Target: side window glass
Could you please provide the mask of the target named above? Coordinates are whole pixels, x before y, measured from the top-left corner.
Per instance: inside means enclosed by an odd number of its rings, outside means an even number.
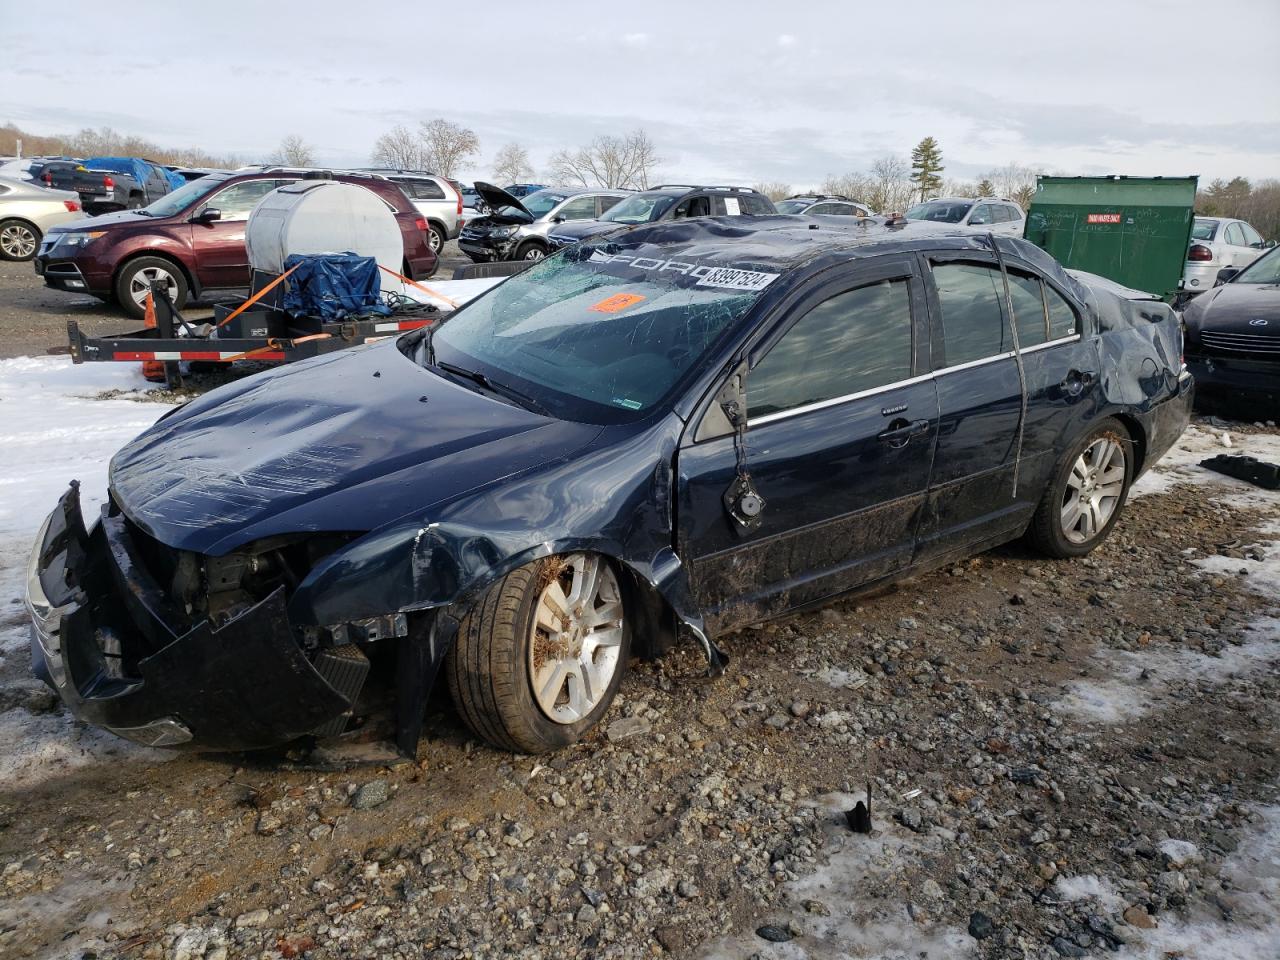
[[[984,225],[993,223],[993,207],[989,204],[981,204],[976,207],[970,217],[968,222],[972,225]]]
[[[1234,222],[1228,225],[1225,234],[1225,239],[1228,244],[1237,245],[1244,245],[1244,237],[1239,224]]]
[[[1001,279],[998,271],[990,267],[975,264],[949,263],[934,266],[932,270],[941,307],[946,365],[952,366],[1000,354],[1012,348],[1001,305]]]
[[[1005,208],[1009,222],[1020,222],[1024,220],[1024,216],[1020,208],[1013,206],[1006,206]]]
[[[833,205],[829,203],[819,203],[809,208],[805,213],[808,215],[826,215],[833,213]]]
[[[749,374],[747,385],[748,415],[757,416],[779,412],[895,383],[911,377],[911,312],[908,280],[883,281],[841,293],[817,305],[798,320]]]
[[[623,198],[616,196],[602,195],[597,198],[598,202],[598,214],[602,214],[617,204]]]
[[[1024,349],[1047,341],[1047,323],[1040,282],[1037,278],[1009,271],[1010,295],[1017,324],[1019,346]]]
[[[1263,243],[1260,236],[1248,223],[1241,223],[1240,226],[1246,244],[1250,246],[1259,246]]]
[[[770,215],[772,212],[763,198],[756,195],[744,195],[741,199],[749,215]]]
[[[1054,290],[1046,284],[1044,288],[1047,303],[1050,333],[1050,339],[1059,339],[1079,333],[1079,323],[1078,318],[1074,310],[1066,300]]]
[[[559,208],[558,215],[566,220],[574,220],[595,219],[595,196],[581,196],[568,201]]]
[[[224,190],[209,200],[205,206],[219,210],[223,221],[246,219],[259,200],[278,186],[280,182],[273,180],[259,180],[239,183]]]
[[[686,199],[679,204],[674,215],[675,219],[694,217],[710,216],[710,205],[709,198],[705,196],[694,196]]]

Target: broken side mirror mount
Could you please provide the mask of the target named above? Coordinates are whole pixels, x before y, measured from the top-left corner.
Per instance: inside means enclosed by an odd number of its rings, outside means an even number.
[[[1235,278],[1241,271],[1238,267],[1223,267],[1216,273],[1215,286],[1219,286],[1229,282]]]
[[[766,502],[755,488],[747,466],[746,434],[748,422],[745,391],[747,367],[745,360],[731,374],[714,400],[732,427],[736,466],[735,478],[723,495],[723,502],[739,533],[751,532],[760,526]]]

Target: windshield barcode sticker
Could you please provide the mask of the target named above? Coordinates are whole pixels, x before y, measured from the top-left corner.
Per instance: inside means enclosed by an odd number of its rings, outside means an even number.
[[[728,268],[713,268],[698,279],[696,286],[713,287],[757,291],[764,289],[780,275],[778,274]]]

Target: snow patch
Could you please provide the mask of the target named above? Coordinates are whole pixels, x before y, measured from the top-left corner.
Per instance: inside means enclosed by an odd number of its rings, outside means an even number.
[[[1058,900],[1065,902],[1074,902],[1082,900],[1096,900],[1101,906],[1112,910],[1122,908],[1124,902],[1111,882],[1095,875],[1086,874],[1070,877],[1059,877],[1054,883],[1054,892]]]
[[[1253,434],[1230,433],[1193,423],[1166,454],[1131,486],[1129,498],[1167,492],[1180,484],[1197,484],[1223,488],[1236,495],[1232,499],[1234,506],[1280,504],[1280,492],[1262,490],[1244,482],[1208,470],[1199,466],[1201,460],[1220,454],[1241,454],[1272,462],[1280,462],[1280,434],[1271,433]],[[1224,434],[1229,442],[1223,443]]]
[[[1161,914],[1157,929],[1144,932],[1116,955],[1117,960],[1167,960],[1170,956],[1186,960],[1276,960],[1280,955],[1280,804],[1259,809],[1259,822],[1245,833],[1235,852],[1222,864],[1221,875],[1230,885],[1221,899],[1231,912],[1230,922],[1223,920],[1221,912],[1202,907],[1200,915],[1183,919]]]
[[[1081,679],[1068,684],[1066,693],[1054,703],[1055,709],[1082,721],[1110,725],[1136,720],[1155,708],[1171,701],[1180,687],[1194,683],[1218,685],[1280,663],[1280,619],[1267,616],[1245,627],[1246,636],[1237,644],[1230,644],[1215,656],[1194,650],[1163,646],[1145,648],[1141,651],[1097,650],[1090,659],[1091,671],[1105,675],[1098,679]]]
[[[80,723],[64,710],[48,714],[32,714],[21,707],[0,714],[0,742],[7,745],[0,753],[0,781],[8,788],[27,787],[83,767],[106,761],[137,760],[160,762],[174,758],[177,753],[141,747],[103,730]]]
[[[931,922],[926,917],[932,907],[920,899],[918,919],[913,919],[905,903],[896,897],[877,899],[874,894],[897,888],[903,875],[937,847],[937,841],[927,836],[897,834],[880,813],[876,833],[869,835],[852,834],[845,825],[843,813],[866,795],[834,793],[820,797],[817,804],[824,819],[825,848],[830,860],[813,873],[786,885],[784,900],[792,905],[788,914],[798,920],[804,932],[792,941],[772,945],[756,936],[754,930],[715,941],[701,951],[702,960],[736,960],[756,954],[778,960],[959,960],[977,956],[976,942],[962,929]],[[830,916],[805,912],[804,901],[819,901]],[[762,917],[761,923],[778,921]]]

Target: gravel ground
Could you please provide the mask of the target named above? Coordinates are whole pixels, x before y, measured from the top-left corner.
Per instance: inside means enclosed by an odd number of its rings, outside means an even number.
[[[0,954],[6,957],[401,957],[1048,958],[1094,956],[1271,959],[1280,954],[1280,767],[1275,730],[1280,690],[1276,552],[1280,499],[1189,466],[1222,443],[1220,427],[1204,422],[1189,435],[1176,468],[1149,478],[1106,545],[1084,561],[1046,561],[1015,544],[869,597],[728,637],[733,663],[723,679],[707,680],[692,649],[632,669],[604,727],[570,750],[540,759],[502,754],[470,740],[443,697],[434,702],[417,764],[329,771],[293,767],[288,757],[178,756],[95,743],[97,761],[13,779],[0,792]],[[3,716],[71,726],[43,689],[8,675]],[[1233,447],[1275,455],[1280,433],[1232,425]],[[872,834],[851,833],[842,815],[871,788]]]
[[[0,260],[0,358],[67,352],[67,320],[75,319],[90,336],[103,336],[136,328],[137,322],[127,317],[117,308],[88,295],[63,292],[46,287],[29,262],[20,263]],[[454,241],[445,247],[436,276],[448,279],[456,267],[471,263],[458,249]],[[189,305],[183,315],[196,322],[212,318],[212,299]]]

